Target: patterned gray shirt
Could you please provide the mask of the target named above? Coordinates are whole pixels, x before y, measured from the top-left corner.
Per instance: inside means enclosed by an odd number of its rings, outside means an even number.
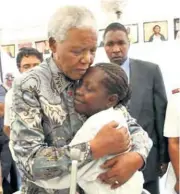
[[[64,76],[64,75],[57,67],[52,58],[49,58],[39,66],[24,74],[19,78],[15,80],[13,90],[13,105],[10,143],[10,147],[16,162],[22,174],[22,194],[35,194],[39,193],[48,194],[63,194],[68,193],[68,190],[59,191],[50,189],[46,190],[35,185],[36,180],[46,180],[57,177],[62,177],[66,174],[70,173],[69,170],[71,163],[69,154],[71,149],[68,145],[77,131],[82,125],[86,118],[74,111],[73,98],[75,86],[76,83]],[[128,114],[126,116],[130,132],[131,132],[133,145],[133,151],[140,153],[145,161],[151,148],[152,143],[147,134],[140,126],[136,124],[135,120]],[[89,144],[85,142],[75,146],[81,150],[81,161],[78,166],[81,166],[93,160],[89,150]]]

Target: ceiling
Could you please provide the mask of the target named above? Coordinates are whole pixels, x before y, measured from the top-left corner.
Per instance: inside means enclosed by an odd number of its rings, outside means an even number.
[[[52,0],[48,1],[40,0],[32,0],[28,1],[22,0],[0,0],[0,28],[12,28],[10,29],[24,28],[47,24],[49,18],[57,7],[69,4],[83,5],[87,7],[92,10],[97,18],[99,26],[103,25],[103,21],[108,20],[107,14],[103,14],[101,6],[102,6],[101,1],[112,2],[119,2],[123,0],[93,0],[88,1],[76,0],[67,0],[63,1],[59,0]],[[128,21],[134,20],[139,21],[151,18],[151,19],[159,17],[167,17],[171,15],[180,16],[179,8],[180,6],[180,0],[165,0],[167,1],[161,0],[124,0],[122,1],[127,1],[127,6],[123,9],[124,14],[122,15],[122,19]]]

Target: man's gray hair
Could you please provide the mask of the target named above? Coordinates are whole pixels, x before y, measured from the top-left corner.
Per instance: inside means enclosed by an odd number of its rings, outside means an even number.
[[[89,28],[97,32],[97,27],[95,18],[92,13],[91,11],[84,7],[72,6],[67,6],[63,7],[60,7],[51,18],[48,25],[48,38],[52,37],[57,41],[61,41],[65,40],[68,30],[72,29],[73,28]]]

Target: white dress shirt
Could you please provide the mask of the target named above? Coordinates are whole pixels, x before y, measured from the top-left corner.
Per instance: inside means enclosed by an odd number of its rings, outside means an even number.
[[[166,115],[164,131],[164,136],[169,138],[180,137],[180,93],[175,93],[177,94],[173,94],[169,100],[167,108]],[[167,177],[165,185],[165,190],[167,194],[175,194],[174,188],[176,181],[176,179],[174,171],[171,163],[170,162],[167,173]]]
[[[138,171],[124,184],[113,191],[110,186],[102,183],[97,179],[98,175],[104,172],[104,170],[100,168],[100,165],[104,164],[105,161],[115,156],[107,156],[87,164],[78,170],[78,175],[77,182],[85,192],[85,194],[125,194],[130,193],[137,194],[141,194],[143,189],[143,181],[144,183],[142,172]],[[72,141],[71,140],[70,146],[75,145],[84,141],[88,141],[94,138],[95,136],[102,127],[112,121],[119,123],[119,127],[123,126],[128,128],[126,120],[124,114],[126,114],[126,110],[123,106],[121,109],[116,109],[112,108],[99,112],[87,119],[87,120],[79,130],[76,134]],[[69,187],[70,179],[69,175],[60,179],[58,178],[51,180],[48,185],[44,184],[44,187],[50,187],[54,189],[63,189]],[[40,185],[42,185],[44,181],[39,181],[35,183],[37,184],[39,182]]]

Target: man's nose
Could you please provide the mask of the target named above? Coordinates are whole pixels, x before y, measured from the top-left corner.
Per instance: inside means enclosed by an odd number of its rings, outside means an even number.
[[[93,59],[91,52],[89,51],[85,51],[83,54],[81,61],[82,63],[86,64],[90,64],[92,61],[92,57]]]
[[[116,45],[116,43],[113,47],[113,52],[120,52],[121,49],[120,49],[119,45]]]

